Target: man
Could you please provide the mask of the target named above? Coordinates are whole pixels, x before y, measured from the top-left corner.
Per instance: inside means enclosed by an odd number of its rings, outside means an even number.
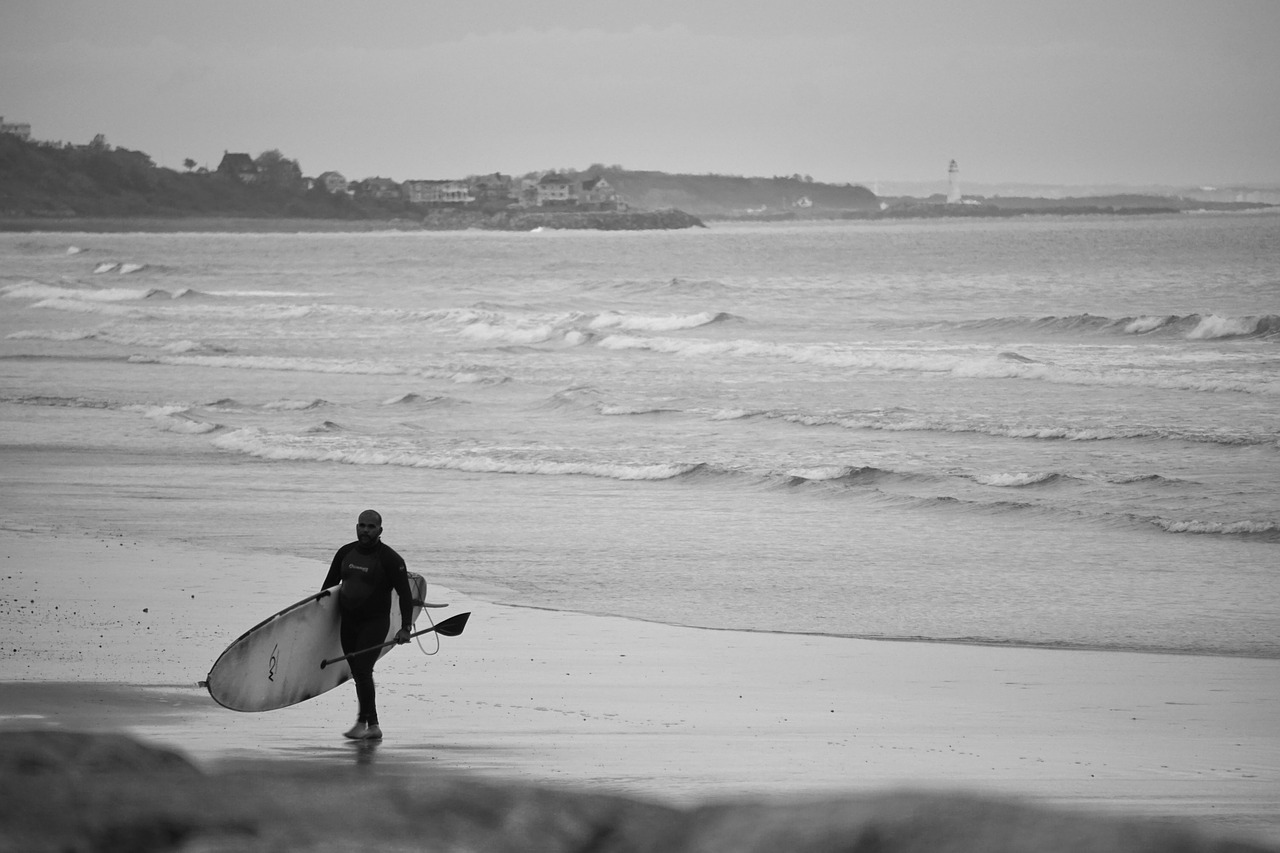
[[[381,541],[383,519],[375,510],[366,510],[359,515],[357,526],[357,540],[341,547],[334,556],[322,589],[341,583],[338,596],[341,625],[341,645],[345,655],[384,643],[390,626],[390,599],[393,588],[398,595],[402,626],[394,637],[401,644],[409,642],[413,616],[412,593],[404,560],[391,548]],[[348,738],[360,740],[377,740],[382,738],[375,702],[373,670],[379,654],[377,649],[349,658],[359,706],[356,724],[343,735]]]

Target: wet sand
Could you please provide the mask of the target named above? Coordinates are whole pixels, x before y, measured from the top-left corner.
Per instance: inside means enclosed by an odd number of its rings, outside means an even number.
[[[902,788],[964,791],[1118,814],[1191,820],[1210,832],[1280,841],[1280,660],[1005,648],[701,630],[587,615],[492,605],[432,585],[428,598],[451,602],[436,620],[467,610],[474,613],[462,637],[442,639],[439,655],[427,658],[414,646],[395,650],[376,670],[384,742],[358,745],[340,737],[355,715],[354,690],[348,685],[292,708],[257,715],[221,709],[196,685],[225,645],[257,621],[314,590],[325,568],[301,559],[214,552],[88,533],[53,530],[41,533],[1,531],[0,728],[124,732],[180,751],[208,769],[230,768],[259,761],[368,766],[380,774],[412,776],[427,767],[686,804],[749,795],[864,793]]]

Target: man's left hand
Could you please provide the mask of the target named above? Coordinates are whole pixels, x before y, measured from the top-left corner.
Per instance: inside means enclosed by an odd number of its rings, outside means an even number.
[[[401,628],[395,635],[395,642],[398,644],[407,644],[410,640],[410,634],[409,630],[405,628]]]

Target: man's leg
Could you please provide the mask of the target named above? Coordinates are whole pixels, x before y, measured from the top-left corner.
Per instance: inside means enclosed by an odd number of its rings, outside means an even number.
[[[376,707],[376,696],[373,675],[374,666],[378,658],[378,651],[374,650],[350,658],[348,662],[355,685],[359,708],[356,726],[345,735],[354,738],[376,738],[381,736]],[[389,626],[389,616],[381,619],[359,621],[344,619],[342,626],[342,647],[346,654],[373,646],[385,641]]]

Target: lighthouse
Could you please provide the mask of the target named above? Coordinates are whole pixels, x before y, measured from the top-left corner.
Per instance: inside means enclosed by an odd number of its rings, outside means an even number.
[[[957,204],[961,202],[961,194],[959,186],[959,169],[956,161],[952,159],[949,166],[948,173],[948,189],[946,201],[947,204]]]

